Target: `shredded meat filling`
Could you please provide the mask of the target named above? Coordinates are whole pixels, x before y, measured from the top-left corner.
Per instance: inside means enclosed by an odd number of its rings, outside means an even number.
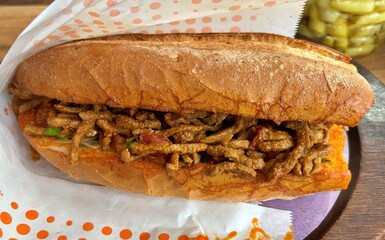
[[[260,173],[267,174],[270,178],[275,179],[287,174],[292,174],[308,176],[317,172],[322,168],[322,159],[328,156],[333,149],[328,143],[330,125],[321,124],[314,125],[303,122],[292,121],[282,123],[278,125],[271,121],[246,118],[222,113],[201,112],[175,113],[167,113],[138,109],[125,109],[111,108],[102,105],[70,104],[38,97],[31,97],[29,93],[12,89],[13,94],[21,96],[17,100],[19,114],[31,111],[36,111],[35,125],[31,123],[24,128],[24,133],[36,136],[45,135],[45,130],[48,126],[59,129],[60,136],[64,136],[72,142],[72,149],[70,155],[71,163],[77,163],[80,147],[88,146],[90,142],[96,147],[109,151],[114,151],[120,155],[123,162],[129,162],[145,155],[157,162],[165,165],[169,172],[205,162],[211,163],[206,174],[213,176],[228,173],[233,173],[253,177]]]

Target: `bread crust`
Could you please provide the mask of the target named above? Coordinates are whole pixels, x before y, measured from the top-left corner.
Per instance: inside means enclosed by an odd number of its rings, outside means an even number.
[[[155,196],[171,196],[202,200],[239,201],[257,201],[280,198],[287,199],[323,191],[346,189],[350,181],[351,176],[346,163],[341,156],[343,145],[336,145],[344,141],[341,129],[331,134],[335,140],[334,151],[329,155],[330,163],[326,163],[321,171],[309,176],[298,176],[290,174],[284,176],[275,181],[269,180],[265,174],[259,173],[255,178],[239,176],[233,173],[227,173],[212,177],[207,175],[206,171],[209,165],[205,163],[200,163],[192,167],[180,169],[170,174],[167,171],[165,166],[146,159],[140,159],[125,163],[121,162],[118,154],[111,151],[104,151],[88,148],[81,148],[77,164],[71,164],[69,160],[70,142],[59,141],[51,137],[40,137],[26,136],[31,145],[52,164],[75,179],[83,179],[124,191]]]
[[[178,35],[124,35],[74,42],[45,50],[29,58],[20,65],[14,77],[14,82],[22,88],[30,90],[34,94],[58,99],[65,102],[106,104],[112,107],[138,108],[171,112],[179,112],[197,110],[226,113],[262,119],[268,119],[278,122],[296,120],[314,123],[333,123],[354,127],[373,104],[373,93],[370,86],[349,62],[349,58],[332,50],[307,42],[270,34],[216,34],[194,35],[180,34]]]

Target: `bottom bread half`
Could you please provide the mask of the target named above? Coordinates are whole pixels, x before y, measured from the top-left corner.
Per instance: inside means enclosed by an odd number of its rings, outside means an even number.
[[[40,137],[26,136],[32,146],[52,164],[70,176],[76,179],[82,179],[124,191],[155,196],[173,196],[191,199],[202,200],[237,201],[257,201],[273,199],[288,199],[319,192],[346,189],[351,179],[351,175],[346,162],[342,156],[343,152],[345,137],[341,128],[333,127],[331,133],[330,142],[335,150],[327,157],[328,161],[322,164],[322,170],[309,176],[300,176],[292,174],[287,174],[275,180],[269,179],[266,173],[261,172],[255,177],[248,177],[233,173],[226,173],[215,176],[207,176],[208,163],[200,163],[188,168],[182,168],[173,172],[168,172],[165,166],[145,158],[136,160],[126,163],[122,162],[119,155],[111,151],[105,151],[89,148],[80,148],[78,161],[74,164],[70,163],[69,157],[71,142],[57,140],[51,137]]]

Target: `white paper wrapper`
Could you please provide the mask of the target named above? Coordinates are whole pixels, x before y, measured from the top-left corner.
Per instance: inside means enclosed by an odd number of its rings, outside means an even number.
[[[18,130],[16,121],[10,110],[10,96],[6,93],[6,88],[18,64],[27,57],[46,48],[69,41],[106,35],[134,32],[150,33],[195,32],[268,32],[290,36],[294,36],[304,1],[294,0],[261,1],[181,0],[167,1],[129,0],[125,1],[109,0],[105,1],[85,0],[83,1],[56,1],[43,12],[19,37],[0,66],[0,136],[0,237],[24,239],[46,238],[51,239],[117,239],[121,238],[142,239],[174,239],[204,235],[211,239],[217,238],[238,239],[252,238],[253,234],[265,232],[273,239],[283,239],[290,230],[291,223],[290,212],[271,209],[248,203],[229,203],[194,201],[175,198],[156,198],[120,192],[112,189],[85,183],[73,181],[44,161],[32,162],[28,145]]]

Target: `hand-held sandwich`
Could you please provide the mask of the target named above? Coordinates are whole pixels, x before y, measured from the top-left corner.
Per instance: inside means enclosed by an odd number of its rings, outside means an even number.
[[[21,63],[9,88],[14,97],[14,108],[20,127],[32,146],[51,163],[71,176],[127,191],[155,196],[174,196],[196,199],[234,201],[263,200],[277,198],[291,198],[317,192],[347,188],[351,176],[342,155],[345,138],[342,128],[357,125],[374,103],[371,87],[349,62],[350,58],[333,50],[305,41],[269,34],[225,34],[120,35],[74,42],[44,50]]]

